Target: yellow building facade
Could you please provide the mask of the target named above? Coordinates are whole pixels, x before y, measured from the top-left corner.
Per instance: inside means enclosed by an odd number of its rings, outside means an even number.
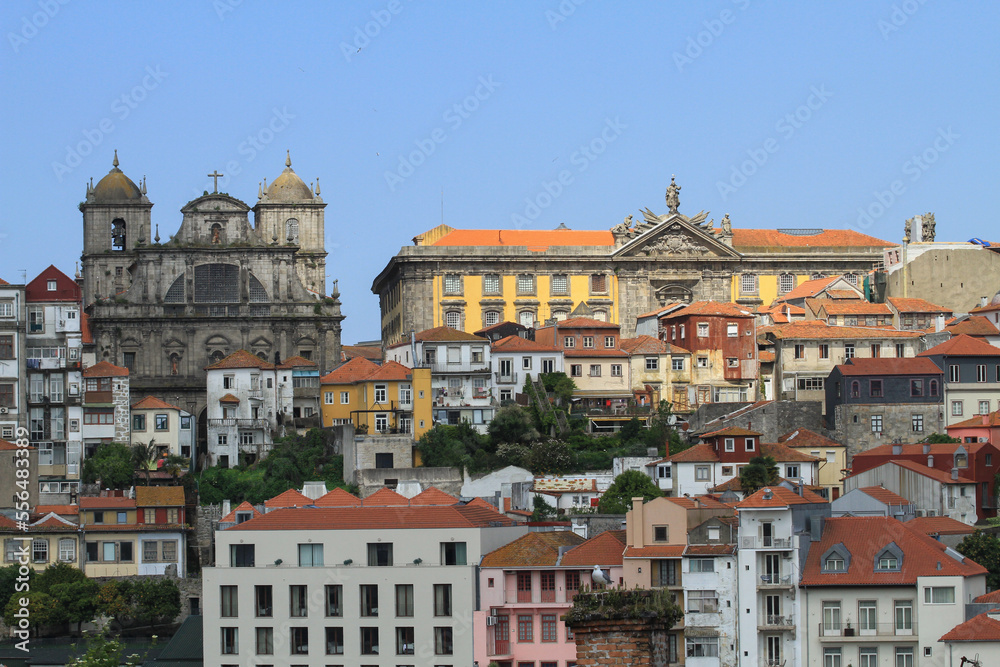
[[[415,441],[432,427],[431,369],[427,368],[411,369],[391,360],[379,365],[361,357],[355,357],[320,379],[323,426],[353,424],[357,432],[372,433],[411,433]]]

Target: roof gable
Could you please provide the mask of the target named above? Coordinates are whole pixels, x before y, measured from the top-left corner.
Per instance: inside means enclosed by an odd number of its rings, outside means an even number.
[[[129,377],[129,369],[117,366],[107,361],[103,360],[87,368],[82,373],[83,377]]]
[[[387,487],[383,487],[361,501],[363,506],[408,506],[410,500]]]
[[[981,339],[964,334],[960,334],[947,341],[922,352],[917,356],[926,357],[942,355],[947,356],[1000,356],[1000,349]]]
[[[565,566],[572,566],[576,565],[591,567],[595,565],[605,567],[622,565],[626,542],[625,530],[607,530],[572,548],[563,555],[560,565]]]
[[[614,258],[637,257],[656,259],[686,257],[703,258],[740,258],[742,254],[720,240],[705,228],[693,223],[685,215],[674,213],[661,218],[661,221],[638,234],[612,253]]]
[[[431,485],[409,500],[410,505],[453,505],[459,502],[457,498]]]
[[[314,501],[314,505],[318,507],[337,507],[362,506],[362,500],[342,488],[337,487],[327,493]]]
[[[265,361],[259,357],[244,349],[240,349],[217,362],[205,367],[205,370],[256,368],[263,370],[274,370],[276,365]]]
[[[364,357],[359,356],[351,358],[321,378],[321,384],[350,384],[361,380],[375,372],[379,368],[377,364]]]
[[[264,506],[268,509],[303,507],[313,504],[313,500],[294,489],[289,489],[275,497],[264,502]]]
[[[554,566],[559,562],[559,548],[565,546],[575,546],[584,542],[583,538],[571,531],[547,531],[543,532],[531,532],[483,556],[480,567]]]

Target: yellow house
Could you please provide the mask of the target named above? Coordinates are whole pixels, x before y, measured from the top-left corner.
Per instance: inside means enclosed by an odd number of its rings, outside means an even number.
[[[431,372],[429,368],[410,369],[395,361],[387,361],[380,365],[361,357],[354,357],[320,379],[323,426],[353,424],[357,431],[371,433],[409,433],[416,440],[432,427]]]
[[[20,529],[13,520],[0,516],[0,535],[2,535],[4,551],[3,566],[19,563],[27,564],[37,572],[57,563],[64,563],[80,568],[79,526],[51,511],[30,525],[27,532]],[[22,560],[26,555],[27,561]]]
[[[847,459],[846,446],[807,429],[797,429],[778,438],[779,442],[819,459],[818,475],[815,484],[824,488],[820,495],[825,495],[826,499],[830,501],[837,499],[843,492],[842,478],[847,467]]]

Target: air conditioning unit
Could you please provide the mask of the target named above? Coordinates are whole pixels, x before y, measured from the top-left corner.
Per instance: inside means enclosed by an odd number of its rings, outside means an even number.
[[[985,443],[989,441],[990,440],[986,437],[979,436],[981,437],[978,438],[978,442],[983,443]]]
[[[926,512],[926,516],[929,517],[933,517],[937,516],[937,511],[935,510],[927,510]]]
[[[488,616],[486,619],[486,625],[489,626],[495,626],[497,623],[497,617],[493,616]]]
[[[924,510],[915,510],[915,517],[923,517],[925,514]]]
[[[492,608],[491,611],[491,616],[498,616],[498,611],[500,611],[496,608]]]

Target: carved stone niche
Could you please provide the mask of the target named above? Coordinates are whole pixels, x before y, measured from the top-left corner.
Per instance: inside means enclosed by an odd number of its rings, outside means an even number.
[[[693,292],[697,282],[689,281],[692,284],[684,284],[675,282],[667,283],[663,281],[651,281],[651,285],[654,289],[654,296],[660,306],[672,303],[682,302],[683,303],[691,303],[693,299]]]

